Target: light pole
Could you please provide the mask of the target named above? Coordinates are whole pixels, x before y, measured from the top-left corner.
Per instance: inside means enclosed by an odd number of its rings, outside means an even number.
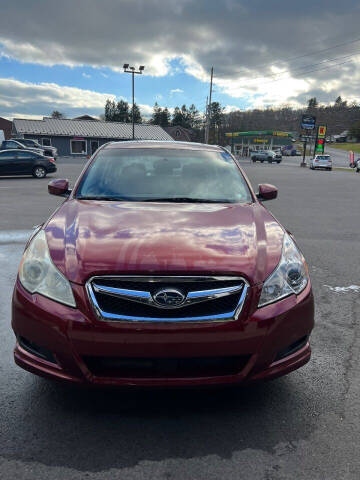
[[[129,64],[124,64],[123,66],[125,74],[126,73],[131,73],[132,75],[132,138],[134,141],[135,137],[135,132],[134,111],[134,103],[135,105],[134,96],[134,75],[137,74],[142,74],[143,71],[145,67],[144,66],[140,66],[138,71],[134,68],[136,67],[129,66]]]

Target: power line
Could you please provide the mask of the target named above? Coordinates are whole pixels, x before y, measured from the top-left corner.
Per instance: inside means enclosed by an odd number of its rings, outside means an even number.
[[[287,59],[283,60],[279,60],[285,62],[286,62],[309,56],[331,50],[335,48],[339,48],[339,47],[347,45],[358,42],[360,41],[360,37],[356,39],[351,41],[341,43],[327,48],[305,54]]]
[[[337,57],[330,59],[326,59],[322,61],[314,63],[314,64],[305,65],[301,67],[294,69],[283,70],[283,71],[268,75],[268,77],[276,77],[282,75],[286,73],[292,73],[298,71],[302,71],[302,70],[313,66],[320,65],[324,63],[352,57],[360,55],[360,51],[357,52],[352,54]],[[259,80],[264,78],[264,76],[252,78],[248,79],[250,80],[255,80],[259,79]]]
[[[339,63],[326,67],[318,69],[316,69],[310,70],[302,73],[306,76],[309,72],[310,73],[317,71],[322,71],[326,70],[349,63],[350,63],[354,60],[347,60],[347,61]],[[279,81],[284,80],[281,78],[279,79],[273,80],[266,82],[264,82],[265,84],[278,82]],[[300,78],[304,75],[299,75],[301,76],[293,77],[296,78]]]
[[[326,51],[332,50],[339,47],[352,44],[360,41],[360,38],[356,38],[356,39],[338,44],[332,46],[327,48],[314,51],[300,55],[294,57],[290,57],[286,59],[280,59],[274,61],[266,65],[270,66],[280,62],[291,62],[295,60],[309,56],[315,55],[319,53],[322,53]],[[264,63],[260,63],[248,68],[251,68],[264,67]]]

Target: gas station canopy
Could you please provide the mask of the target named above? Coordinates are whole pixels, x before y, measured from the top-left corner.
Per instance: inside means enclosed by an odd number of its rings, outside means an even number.
[[[287,132],[272,130],[265,130],[261,131],[249,131],[235,132],[225,133],[226,137],[239,137],[258,136],[264,136],[285,137],[293,137],[293,135],[291,132]]]

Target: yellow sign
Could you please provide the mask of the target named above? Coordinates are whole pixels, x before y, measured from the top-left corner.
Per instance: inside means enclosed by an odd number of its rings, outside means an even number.
[[[320,126],[318,126],[318,138],[324,138],[326,134],[327,127],[322,125]]]
[[[268,139],[265,139],[255,138],[251,141],[253,141],[253,143],[268,143]]]
[[[289,135],[289,133],[285,132],[277,131],[273,131],[272,135],[275,136],[288,137]]]

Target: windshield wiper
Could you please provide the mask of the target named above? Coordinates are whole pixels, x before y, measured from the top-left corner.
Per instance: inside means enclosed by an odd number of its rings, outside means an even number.
[[[130,199],[127,197],[120,197],[110,196],[94,195],[90,196],[84,195],[80,195],[74,198],[81,200],[95,200],[114,201],[126,201]]]
[[[212,199],[193,198],[191,197],[162,197],[160,198],[149,198],[145,200],[140,200],[138,201],[151,202],[164,202],[185,203],[232,203],[227,199],[216,199],[218,200]]]

